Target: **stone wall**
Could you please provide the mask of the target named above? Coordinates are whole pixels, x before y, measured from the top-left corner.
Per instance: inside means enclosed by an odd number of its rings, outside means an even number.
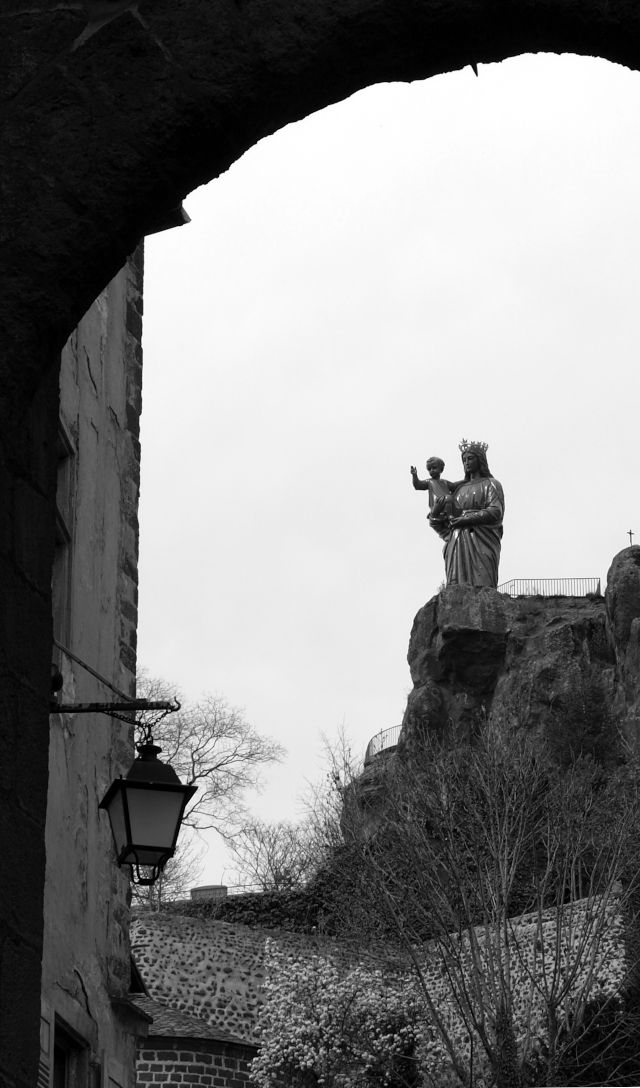
[[[265,931],[213,921],[209,922],[168,913],[140,914],[133,919],[131,933],[133,953],[151,997],[173,1008],[209,1023],[212,1028],[228,1031],[248,1042],[255,1042],[255,1026],[264,978],[264,957]],[[297,944],[304,939],[294,935]]]
[[[0,1080],[1,1088],[33,1088],[38,1062],[45,861],[45,828],[49,735],[48,705],[51,661],[51,577],[54,537],[55,452],[58,390],[55,366],[43,379],[36,395],[27,403],[14,404],[0,419],[0,584],[3,590],[0,611],[0,888]],[[4,376],[0,401],[11,398]]]
[[[248,1043],[256,1043],[256,1019],[261,1004],[265,974],[265,949],[269,939],[301,956],[324,954],[344,962],[379,962],[382,957],[332,939],[276,930],[269,930],[186,916],[171,912],[155,913],[138,911],[132,920],[131,937],[133,954],[151,997],[166,1006],[208,1023],[214,1032],[225,1031]]]
[[[570,1007],[572,1001],[582,1004],[590,999],[619,993],[626,976],[625,936],[623,922],[615,900],[599,900],[594,898],[563,906],[559,928],[557,911],[550,909],[541,915],[529,914],[512,923],[507,939],[491,937],[479,926],[475,932],[484,966],[495,964],[494,970],[487,968],[484,985],[488,1009],[492,1007],[491,987],[498,979],[500,962],[509,964],[516,1038],[520,1044],[528,1032],[534,1041],[544,1042],[546,1033],[543,979],[552,990],[555,985],[561,989],[566,978],[572,977],[571,995],[560,1004],[560,1010]],[[470,1038],[445,969],[445,958],[435,942],[429,942],[426,953],[421,959],[427,985],[459,1054],[468,1062],[470,1054]],[[447,1069],[449,1057],[440,1039],[435,1035],[427,1048],[434,1066]],[[476,977],[468,936],[462,935],[460,961],[467,964],[467,978]],[[558,962],[554,963],[554,953],[558,940],[562,949]],[[477,1039],[475,1045],[476,1060],[482,1052]],[[485,955],[490,945],[492,955]]]
[[[505,989],[504,978],[509,978],[508,987],[516,1046],[522,1056],[530,1057],[545,1047],[548,1008],[553,1008],[561,1024],[565,1013],[585,1007],[590,1001],[618,995],[626,978],[624,931],[616,895],[565,904],[560,913],[552,909],[511,919],[507,928],[476,926],[471,932],[451,933],[443,940],[425,942],[421,948],[414,947],[422,981],[418,985],[415,965],[399,957],[384,964],[384,977],[390,989],[414,995],[419,1010],[420,1040],[417,1053],[435,1083],[450,1084],[452,1053],[462,1068],[475,1067],[474,1084],[481,1088],[493,1081],[487,1069],[485,1051],[478,1033],[470,1030],[475,1015],[477,1023],[483,1023],[490,1039]],[[274,936],[267,938],[265,953],[266,994],[274,993],[276,1008],[285,1013],[280,1023],[285,1034],[284,1046],[292,1045],[296,1053],[301,1044],[295,1010],[312,1020],[317,996],[308,978],[323,978],[325,962],[336,967],[336,950],[327,945],[294,948]],[[366,963],[364,981],[361,974],[354,983],[353,996],[366,984]],[[288,1008],[295,1027],[291,1039],[287,1036]],[[380,984],[372,974],[371,992]],[[345,957],[337,966],[349,967]],[[371,961],[370,966],[379,969],[382,964]],[[438,1025],[431,1012],[437,1010]]]
[[[296,964],[324,957],[346,968],[359,963],[395,972],[403,969],[397,960],[352,947],[335,940],[277,931],[255,930],[214,921],[195,920],[177,914],[143,915],[134,922],[132,937],[135,956],[153,998],[208,1025],[211,1034],[228,1031],[256,1045],[256,1020],[263,1001],[265,980],[285,961],[295,984]],[[591,899],[564,906],[562,917],[562,954],[557,964],[559,984],[575,972],[571,996],[582,999],[618,992],[626,973],[623,923],[614,900]],[[532,985],[532,978],[541,978],[543,957],[551,964],[558,935],[558,916],[553,909],[540,915],[527,915],[512,922],[506,946],[502,938],[491,942],[494,963],[508,959],[512,974],[516,1028],[522,1038],[528,1030],[534,1040],[544,1038],[544,1003],[540,989]],[[452,964],[446,965],[441,944],[427,941],[420,959],[428,990],[462,1059],[468,1056],[469,1036],[447,978]],[[427,1051],[431,1067],[446,1069],[449,1060],[437,1032],[432,1032]],[[179,1040],[165,1050],[166,1071],[170,1070],[182,1045]],[[461,961],[471,963],[468,937],[462,937]],[[481,926],[474,931],[482,950],[488,937]],[[485,983],[488,994],[495,979],[487,969]],[[145,1043],[140,1056],[152,1050]],[[231,1088],[245,1088],[240,1082]]]

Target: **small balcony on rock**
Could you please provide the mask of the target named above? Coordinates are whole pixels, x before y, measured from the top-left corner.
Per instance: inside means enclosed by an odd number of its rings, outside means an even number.
[[[364,763],[365,767],[378,757],[382,755],[389,755],[397,746],[401,730],[401,725],[397,725],[381,730],[371,738],[367,746],[364,759]]]

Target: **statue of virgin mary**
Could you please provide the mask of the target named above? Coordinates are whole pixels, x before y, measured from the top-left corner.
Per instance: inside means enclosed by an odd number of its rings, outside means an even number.
[[[465,476],[463,481],[454,486],[449,532],[444,547],[444,554],[447,585],[461,584],[470,586],[496,588],[498,583],[498,569],[503,531],[504,497],[502,486],[491,474],[486,457],[487,444],[463,439],[460,445]]]

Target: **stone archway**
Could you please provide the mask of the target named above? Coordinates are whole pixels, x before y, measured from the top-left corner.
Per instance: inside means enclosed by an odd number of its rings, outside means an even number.
[[[44,857],[42,844],[46,794],[48,678],[51,646],[49,589],[53,535],[54,447],[57,412],[57,356],[69,332],[154,219],[174,209],[190,190],[220,174],[253,143],[283,126],[375,82],[420,79],[475,63],[496,61],[528,51],[587,53],[640,69],[640,7],[631,0],[447,0],[143,0],[44,0],[39,6],[8,0],[0,17],[0,65],[5,77],[2,112],[0,196],[3,224],[0,252],[0,567],[2,594],[0,637],[0,888],[0,1084],[27,1086],[35,1082]]]
[[[498,61],[527,51],[571,52],[592,55],[640,68],[640,13],[632,0],[552,0],[471,0],[319,0],[311,6],[304,0],[180,0],[70,0],[62,5],[52,0],[20,17],[21,0],[9,0],[17,14],[1,18],[6,36],[2,69],[8,74],[4,108],[3,162],[12,164],[0,180],[8,243],[4,242],[2,319],[15,351],[24,342],[24,375],[15,392],[36,379],[41,367],[29,328],[38,323],[40,351],[61,344],[94,297],[134,247],[149,220],[175,207],[189,191],[225,171],[248,147],[279,128],[375,82],[420,79],[478,62]]]

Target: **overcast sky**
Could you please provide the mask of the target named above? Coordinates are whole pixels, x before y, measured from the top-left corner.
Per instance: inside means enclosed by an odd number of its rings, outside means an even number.
[[[254,805],[261,817],[295,818],[306,778],[317,779],[322,733],[334,736],[343,721],[358,752],[378,730],[400,722],[410,684],[406,653],[413,617],[444,579],[441,545],[425,522],[426,495],[412,490],[409,467],[436,453],[446,460],[445,477],[460,479],[460,438],[487,440],[490,469],[505,487],[506,511],[500,578],[604,576],[614,554],[629,543],[628,529],[640,534],[638,466],[640,306],[640,75],[600,60],[531,55],[422,82],[374,86],[261,142],[221,177],[186,200],[191,225],[148,238],[146,249],[140,570],[139,660],[151,674],[175,681],[190,700],[209,690],[222,693],[260,730],[282,741],[289,754]],[[213,842],[200,883],[228,879],[224,854]]]

